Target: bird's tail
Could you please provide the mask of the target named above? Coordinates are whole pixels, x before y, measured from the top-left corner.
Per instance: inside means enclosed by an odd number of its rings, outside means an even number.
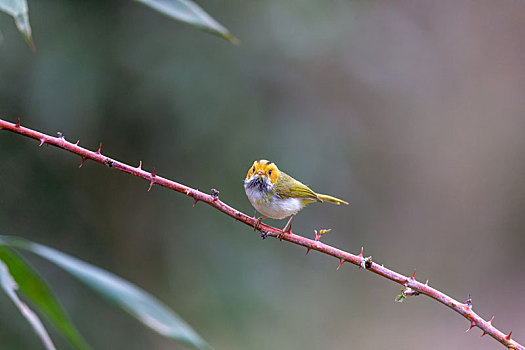
[[[343,200],[327,195],[321,194],[317,194],[317,196],[322,202],[326,201],[331,202],[338,205],[343,204],[348,205],[349,203]]]

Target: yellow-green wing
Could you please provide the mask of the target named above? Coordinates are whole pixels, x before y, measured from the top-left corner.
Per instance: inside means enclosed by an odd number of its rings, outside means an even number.
[[[281,172],[280,177],[283,177],[277,181],[274,186],[275,195],[276,194],[282,198],[294,198],[309,199],[313,201],[321,201],[318,197],[316,193],[309,188],[309,187],[294,179],[285,173]]]

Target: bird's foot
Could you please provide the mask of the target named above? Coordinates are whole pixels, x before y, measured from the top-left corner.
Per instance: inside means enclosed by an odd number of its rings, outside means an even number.
[[[281,242],[285,234],[289,234],[288,235],[292,233],[292,227],[291,223],[289,223],[282,229],[280,234],[277,237]],[[288,227],[288,230],[286,230],[286,227]]]
[[[259,218],[256,217],[256,212],[255,211],[253,219],[257,220],[256,224],[254,226],[254,231],[260,230],[261,223],[263,219],[267,218],[267,216],[263,216]],[[265,233],[265,237],[262,238],[266,238],[266,234]],[[263,235],[261,232],[261,236]]]

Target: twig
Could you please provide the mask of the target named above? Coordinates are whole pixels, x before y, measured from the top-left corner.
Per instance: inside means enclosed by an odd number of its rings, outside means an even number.
[[[105,156],[101,152],[101,145],[95,153],[79,146],[79,142],[73,143],[66,140],[60,132],[56,138],[25,127],[20,125],[20,120],[15,124],[0,119],[0,130],[6,130],[38,140],[41,146],[46,143],[79,155],[82,159],[80,167],[89,159],[107,166],[141,178],[149,182],[149,191],[154,184],[182,193],[194,199],[194,206],[199,200],[213,207],[239,221],[260,231],[262,237],[272,236],[307,248],[307,253],[312,249],[337,258],[339,262],[339,267],[346,261],[404,286],[401,298],[423,294],[445,305],[465,317],[470,323],[469,330],[474,327],[480,328],[483,332],[482,336],[488,334],[509,349],[525,350],[524,346],[511,339],[512,332],[505,334],[492,325],[493,317],[487,322],[472,310],[472,302],[470,295],[464,304],[429,286],[428,282],[422,283],[415,279],[415,272],[409,278],[372,261],[370,257],[364,257],[362,248],[360,254],[354,255],[326,244],[320,242],[321,234],[316,233],[315,239],[309,239],[291,232],[283,234],[281,230],[259,222],[256,218],[244,214],[221,201],[217,190],[212,189],[210,195],[162,177],[157,175],[155,171],[149,172],[142,169],[142,161],[136,168]]]

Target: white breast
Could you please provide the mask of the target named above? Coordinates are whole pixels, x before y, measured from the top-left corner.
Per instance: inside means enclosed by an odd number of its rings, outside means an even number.
[[[297,213],[303,206],[300,200],[296,198],[291,198],[283,199],[278,197],[276,198],[272,198],[269,202],[263,201],[250,200],[255,209],[259,212],[265,216],[276,219],[281,219]]]

